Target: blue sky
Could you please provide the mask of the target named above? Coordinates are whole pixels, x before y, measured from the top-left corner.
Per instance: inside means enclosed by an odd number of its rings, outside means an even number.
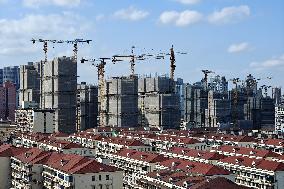
[[[36,61],[43,58],[42,45],[31,45],[30,38],[59,39],[65,40],[79,38],[93,39],[93,43],[89,45],[79,45],[79,57],[93,58],[129,52],[132,45],[137,47],[136,51],[141,53],[144,48],[149,52],[168,51],[172,43],[177,51],[189,52],[189,54],[177,56],[177,62],[176,77],[182,77],[185,81],[190,83],[200,80],[202,76],[201,69],[211,69],[217,74],[224,75],[229,79],[235,77],[243,78],[249,73],[262,78],[269,76],[274,78],[270,81],[262,81],[273,86],[281,86],[284,82],[284,20],[284,0],[278,0],[134,0],[31,0],[0,0],[0,60],[1,66],[24,64],[29,61]],[[164,60],[140,62],[136,67],[136,73],[141,74],[169,73],[169,59]],[[84,65],[79,64],[78,68],[81,81],[96,82],[96,69],[88,64]],[[125,75],[130,73],[130,65],[126,62],[107,66],[107,76]],[[50,48],[48,56],[50,60],[53,56],[72,55],[72,47],[67,45],[56,45],[55,48]]]

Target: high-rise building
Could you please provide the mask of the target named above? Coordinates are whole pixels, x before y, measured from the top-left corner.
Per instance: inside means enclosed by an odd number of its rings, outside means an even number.
[[[283,133],[284,131],[284,104],[278,104],[277,106],[276,104],[275,111],[275,130],[276,132],[280,132]]]
[[[205,117],[206,122],[206,126],[211,127],[218,127],[221,123],[225,123],[225,124],[229,123],[231,119],[230,120],[231,110],[230,101],[228,98],[228,93],[218,93],[211,90],[209,91],[208,92],[208,108],[206,112],[206,119]]]
[[[281,94],[282,96],[281,92],[281,88],[280,87],[276,87],[272,89],[272,97],[274,100],[275,104],[280,104],[281,102]]]
[[[46,133],[54,133],[55,131],[54,118],[54,110],[50,110],[48,109],[44,110],[38,109],[32,109],[28,108],[30,109],[20,109],[16,110],[15,117],[16,115],[15,121],[17,126],[17,130],[21,131],[22,132],[32,132],[37,133],[35,132]]]
[[[261,113],[261,129],[263,130],[274,131],[275,129],[275,106],[274,101],[273,99],[269,97],[266,97],[261,99],[261,107],[260,105]]]
[[[0,85],[0,119],[5,120],[9,120],[14,121],[15,119],[16,101],[16,89],[15,85],[11,82],[10,81],[6,81],[3,85]]]
[[[20,85],[19,98],[19,102],[20,106],[25,102],[29,102],[40,103],[40,69],[41,63],[33,63],[31,62],[27,64],[29,65],[22,65],[20,68]]]
[[[199,85],[202,83],[195,83],[194,85],[188,84],[187,83],[184,87],[184,121],[185,121],[196,127],[205,127],[206,123],[205,119],[206,115],[206,109],[208,109],[208,91],[204,90],[202,85]]]
[[[77,126],[76,126],[78,131],[82,131],[91,128],[97,127],[98,123],[97,119],[98,115],[98,87],[93,85],[87,85],[85,82],[81,82],[83,83],[77,85]]]
[[[228,91],[228,82],[224,76],[222,77],[219,75],[216,76],[211,78],[210,79],[210,80],[208,84],[208,88],[213,91],[215,92],[222,93],[227,93]]]
[[[137,76],[132,76],[130,77],[114,77],[106,81],[106,93],[105,97],[106,99],[105,110],[99,110],[104,112],[104,116],[99,118],[103,120],[105,126],[118,127],[138,127],[138,81]]]
[[[3,83],[3,69],[0,69],[0,85],[4,84]]]
[[[20,87],[20,70],[18,66],[10,66],[8,67],[4,67],[3,70],[3,82],[9,81],[13,83],[18,91],[19,87]]]
[[[184,86],[183,79],[179,78],[178,77],[175,83],[175,91],[178,96],[179,96],[180,110],[181,118],[185,117],[184,116],[184,96],[183,91],[184,93],[183,86]]]
[[[146,127],[155,127],[167,129],[176,128],[180,127],[180,120],[181,116],[180,109],[180,94],[176,93],[178,87],[176,87],[174,82],[170,78],[166,76],[157,76],[155,77],[150,77],[140,78],[138,83],[139,109],[139,125]]]
[[[53,109],[55,112],[55,131],[58,132],[72,133],[76,131],[76,108],[77,100],[76,96],[77,84],[77,64],[73,57],[65,57],[56,58],[43,64],[41,75],[42,80],[41,82],[41,95],[40,104],[41,109]]]

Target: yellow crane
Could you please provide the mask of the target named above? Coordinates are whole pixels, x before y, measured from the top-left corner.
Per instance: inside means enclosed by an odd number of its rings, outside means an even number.
[[[99,96],[100,105],[99,118],[99,124],[102,128],[105,124],[104,123],[104,116],[106,112],[106,106],[105,108],[106,103],[105,98],[105,77],[105,66],[107,63],[107,61],[111,61],[113,59],[109,58],[107,58],[103,57],[105,58],[91,59],[86,59],[82,58],[81,61],[81,63],[90,62],[92,62],[92,65],[96,67],[97,67],[98,80]],[[99,63],[96,63],[97,62]]]

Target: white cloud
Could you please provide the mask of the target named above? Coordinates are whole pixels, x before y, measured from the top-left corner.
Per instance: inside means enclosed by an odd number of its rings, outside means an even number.
[[[250,67],[262,70],[262,69],[275,68],[284,67],[284,54],[280,55],[282,56],[274,57],[273,58],[260,62],[254,62],[250,63]]]
[[[41,6],[51,5],[58,6],[67,7],[71,7],[78,6],[80,4],[81,0],[23,0],[23,5],[27,7],[33,8],[37,8]]]
[[[131,6],[130,7],[126,9],[122,9],[117,11],[113,14],[114,17],[120,19],[133,21],[137,21],[145,18],[149,15],[149,12],[142,10],[136,9],[135,7]]]
[[[2,3],[6,3],[8,1],[6,0],[0,0],[0,5]]]
[[[12,55],[27,54],[35,52],[30,40],[33,38],[56,39],[62,39],[66,40],[84,36],[85,32],[93,25],[84,19],[71,13],[66,12],[62,14],[51,14],[47,15],[33,14],[26,15],[19,19],[0,19],[0,42],[1,40],[0,47],[1,51],[0,52],[1,55]]]
[[[200,2],[202,0],[175,0],[180,3],[189,5],[194,4],[196,4]]]
[[[203,16],[202,14],[196,11],[186,10],[181,12],[173,11],[166,11],[161,14],[159,19],[160,23],[165,24],[173,24],[177,26],[185,26],[193,24],[198,22],[202,20]]]
[[[234,6],[230,7],[226,7],[219,11],[216,11],[210,15],[209,15],[208,19],[210,23],[219,24],[224,24],[237,22],[246,17],[250,15],[250,9],[247,5],[244,5],[235,7]]]
[[[95,21],[100,21],[104,19],[105,19],[106,16],[104,14],[101,14],[97,15],[95,19],[97,20]]]
[[[237,53],[247,51],[250,49],[249,44],[246,42],[241,42],[243,43],[234,44],[230,45],[227,51],[230,53]]]

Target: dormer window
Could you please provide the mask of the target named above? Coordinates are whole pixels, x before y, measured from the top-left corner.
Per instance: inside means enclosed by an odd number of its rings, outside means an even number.
[[[66,165],[68,162],[68,160],[63,160],[62,158],[60,162],[61,166],[62,166]]]

